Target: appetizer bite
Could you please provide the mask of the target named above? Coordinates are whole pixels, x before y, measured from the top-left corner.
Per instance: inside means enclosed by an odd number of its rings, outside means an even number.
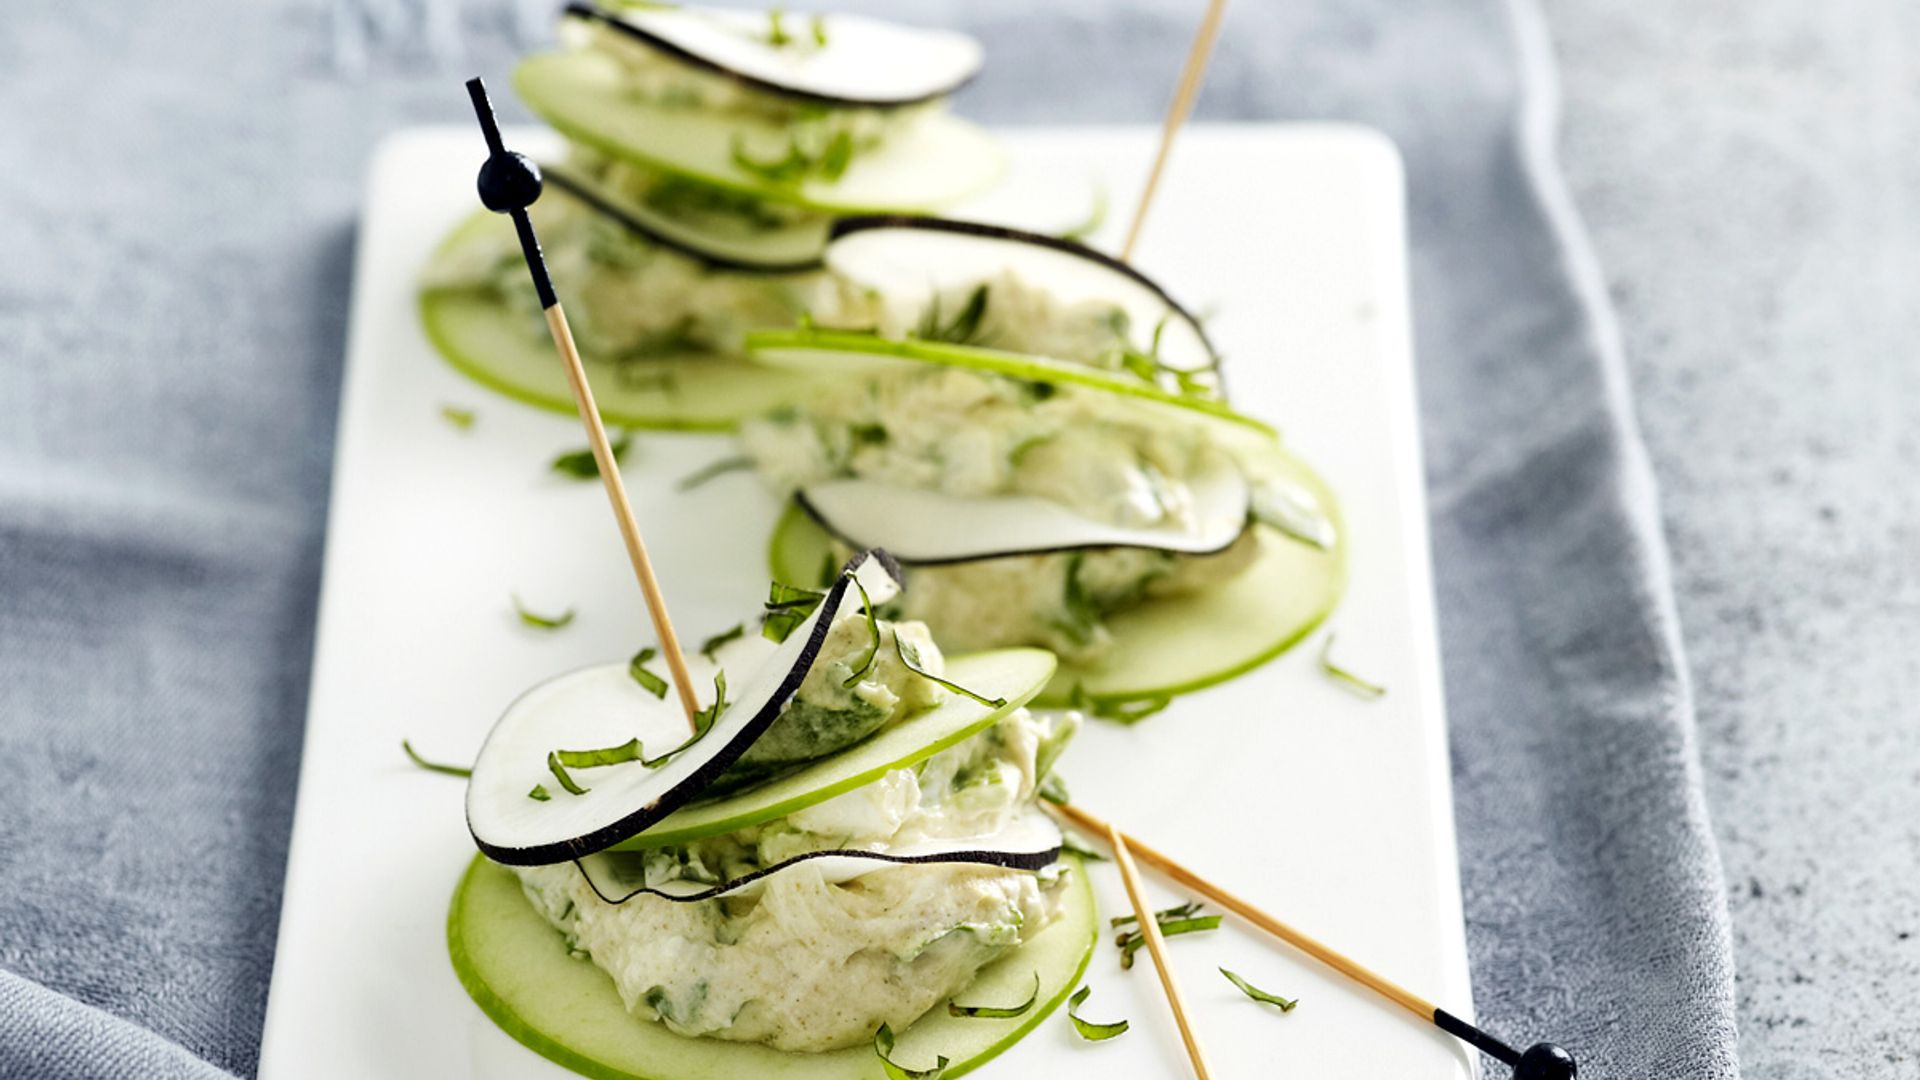
[[[1343,540],[1333,497],[1313,471],[1284,450],[1274,429],[1226,405],[1218,358],[1199,322],[1149,279],[1107,256],[1054,237],[932,218],[866,217],[838,221],[825,255],[836,296],[798,329],[749,333],[751,357],[772,368],[816,374],[824,387],[803,401],[744,423],[740,441],[761,472],[792,503],[771,544],[776,578],[808,583],[854,550],[885,546],[908,570],[913,586],[886,610],[895,617],[924,621],[950,649],[1045,646],[1064,661],[1042,701],[1079,701],[1124,719],[1254,667],[1301,639],[1331,611],[1344,585]]]
[[[851,560],[821,592],[774,587],[759,635],[741,632],[688,663],[707,686],[693,737],[644,652],[632,662],[585,669],[533,688],[502,715],[474,763],[467,798],[468,824],[480,851],[454,897],[447,933],[455,967],[474,1000],[511,1035],[551,1059],[589,1075],[667,1080],[713,1076],[886,1077],[891,1067],[968,1069],[1015,1042],[1073,991],[1094,945],[1097,919],[1083,875],[1035,797],[1077,724],[1075,713],[1039,718],[1023,707],[1052,676],[1053,657],[1024,647],[945,658],[924,625],[880,617],[902,590],[897,565],[871,551]]]
[[[946,205],[992,183],[1002,168],[1001,153],[985,132],[945,112],[945,98],[978,72],[981,49],[971,38],[849,15],[802,16],[661,5],[597,6],[575,3],[561,15],[561,50],[525,58],[513,77],[523,101],[569,140],[564,159],[543,167],[554,196],[532,208],[553,276],[568,297],[577,342],[596,373],[606,419],[634,427],[721,428],[794,397],[805,379],[740,364],[743,335],[753,328],[787,326],[817,303],[820,258],[832,214],[876,210],[922,210]],[[558,410],[571,410],[569,388],[548,357],[540,312],[520,282],[520,255],[511,223],[480,212],[444,240],[422,278],[421,311],[430,339],[456,368],[507,395]]]

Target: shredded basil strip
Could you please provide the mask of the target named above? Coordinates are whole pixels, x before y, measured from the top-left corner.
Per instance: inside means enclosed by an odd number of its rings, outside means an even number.
[[[784,641],[798,625],[811,615],[825,597],[824,592],[787,585],[776,581],[770,585],[769,595],[762,618],[762,636],[777,643]]]
[[[716,696],[713,705],[694,714],[695,734],[688,742],[674,752],[690,745],[708,732],[719,717],[726,705],[727,684],[725,670],[716,671],[714,683]]]
[[[962,309],[952,320],[942,322],[937,294],[912,335],[920,340],[958,344],[978,343],[980,331],[989,298],[989,285],[982,283],[972,291]]]
[[[844,689],[858,684],[872,669],[876,661],[881,642],[881,635],[874,607],[867,592],[856,575],[848,579],[860,593],[869,637],[869,641],[865,655],[859,664],[842,683]]]
[[[1154,912],[1156,922],[1163,925],[1169,921],[1186,918],[1197,914],[1205,905],[1200,901],[1190,901],[1186,903]],[[1138,917],[1132,913],[1110,919],[1110,927],[1116,929],[1138,924]]]
[[[1099,230],[1105,222],[1109,209],[1109,195],[1105,183],[1097,183],[1093,192],[1093,204],[1087,217],[1081,222],[1057,234],[1062,239],[1077,242],[1082,242]]]
[[[1131,1023],[1126,1020],[1104,1023],[1088,1021],[1078,1015],[1077,1010],[1090,994],[1090,985],[1079,988],[1068,1000],[1067,1014],[1073,1025],[1081,1037],[1089,1041],[1103,1041],[1118,1036],[1129,1029]]]
[[[794,40],[784,27],[784,10],[776,5],[768,10],[769,25],[766,41],[769,46],[779,48],[792,44]]]
[[[883,1023],[874,1036],[875,1053],[890,1080],[938,1080],[943,1075],[950,1059],[943,1055],[937,1057],[935,1066],[927,1069],[909,1069],[890,1060],[897,1041],[888,1024]]]
[[[1109,861],[1106,855],[1084,844],[1072,833],[1063,832],[1061,850],[1065,853],[1073,855],[1083,860],[1104,862]]]
[[[1130,725],[1139,722],[1163,711],[1171,705],[1173,699],[1169,696],[1130,700],[1098,699],[1087,693],[1080,685],[1076,684],[1070,695],[1069,706],[1097,718]]]
[[[987,698],[980,694],[942,677],[931,673],[918,666],[917,658],[909,658],[903,638],[896,632],[895,636],[896,652],[904,666],[913,673],[969,698],[983,705],[996,709],[1005,707],[1008,702],[1006,698]]]
[[[962,1018],[1015,1018],[1023,1015],[1032,1009],[1037,1001],[1041,983],[1040,974],[1036,970],[1032,992],[1024,1002],[1016,1006],[964,1006],[952,1001],[948,1002],[948,1011],[950,1016]]]
[[[712,636],[704,640],[697,651],[711,661],[715,659],[714,653],[721,647],[744,636],[745,628],[744,623],[739,623],[727,630]]]
[[[1323,644],[1319,659],[1321,671],[1358,696],[1368,700],[1376,700],[1385,696],[1388,690],[1383,686],[1363,678],[1334,663],[1331,659],[1331,651],[1336,637],[1330,632]]]
[[[557,750],[549,753],[547,761],[548,768],[563,789],[576,796],[585,794],[589,789],[582,787],[571,778],[559,758]]]
[[[1222,917],[1218,915],[1164,921],[1156,920],[1163,939],[1191,933],[1215,930],[1221,925]],[[1137,930],[1120,937],[1117,941],[1122,953],[1121,966],[1125,970],[1132,966],[1134,954],[1146,945],[1145,935]]]
[[[1262,990],[1252,985],[1235,973],[1222,967],[1218,969],[1223,976],[1247,996],[1257,1002],[1274,1005],[1283,1013],[1291,1012],[1298,1004],[1298,999],[1288,999]]]
[[[676,490],[682,492],[692,491],[719,476],[736,471],[751,470],[755,464],[752,458],[741,456],[736,456],[717,460],[684,477],[676,483]]]
[[[570,624],[576,617],[576,609],[570,607],[557,616],[545,616],[527,609],[517,594],[512,594],[512,601],[516,614],[523,624],[544,630],[558,630]]]
[[[599,466],[590,448],[560,454],[549,463],[551,471],[579,480],[590,480],[599,477]],[[622,462],[632,444],[632,432],[621,428],[608,445],[615,462]]]
[[[1059,805],[1066,805],[1071,801],[1065,782],[1057,774],[1047,773],[1036,787],[1035,793],[1038,798]]]
[[[669,688],[668,680],[644,667],[657,656],[657,648],[650,646],[642,649],[632,657],[629,664],[628,673],[633,680],[658,699],[664,699]]]
[[[544,785],[537,784],[529,791],[528,796],[531,799],[542,802],[549,801],[551,797]]]
[[[417,753],[411,746],[408,740],[403,739],[401,745],[408,758],[417,766],[425,770],[460,777],[470,777],[473,770],[469,768],[429,761]]]
[[[475,410],[448,405],[442,405],[440,409],[440,415],[454,427],[464,431],[472,428],[476,418]]]

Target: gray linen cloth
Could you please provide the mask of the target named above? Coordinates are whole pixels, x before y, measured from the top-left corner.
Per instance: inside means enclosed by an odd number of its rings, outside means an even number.
[[[269,972],[305,699],[353,229],[365,162],[377,136],[406,122],[465,120],[460,78],[504,74],[512,56],[547,35],[549,6],[433,0],[87,4],[13,0],[0,39],[0,128],[10,149],[0,185],[0,831],[0,1077],[209,1076],[253,1070]],[[1650,473],[1634,428],[1606,298],[1552,160],[1554,79],[1535,11],[1496,0],[1243,0],[1231,12],[1200,118],[1341,118],[1373,123],[1397,139],[1408,161],[1417,333],[1467,915],[1477,1006],[1486,1025],[1518,1042],[1554,1036],[1579,1052],[1590,1077],[1736,1076],[1726,910],[1691,743],[1693,729]],[[870,0],[862,6],[972,30],[987,40],[992,65],[962,108],[1000,123],[1145,120],[1159,116],[1199,0],[965,0],[907,5]]]

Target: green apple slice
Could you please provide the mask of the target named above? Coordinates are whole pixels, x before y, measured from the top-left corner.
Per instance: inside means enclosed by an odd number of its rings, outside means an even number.
[[[819,377],[857,377],[912,369],[916,364],[962,368],[1034,383],[1090,389],[1110,393],[1115,409],[1137,409],[1163,423],[1202,423],[1223,442],[1234,448],[1257,449],[1277,445],[1278,433],[1267,423],[1235,411],[1218,399],[1176,393],[1132,376],[1051,358],[975,346],[915,339],[895,340],[868,333],[824,329],[756,330],[745,335],[749,359],[772,368],[809,373]]]
[[[714,801],[683,806],[641,831],[611,846],[619,850],[642,850],[735,831],[785,816],[874,781],[892,770],[911,766],[988,728],[1047,688],[1056,666],[1054,654],[1037,648],[1012,648],[951,657],[947,661],[945,679],[985,698],[1005,700],[1003,705],[991,706],[957,693],[949,693],[939,705],[891,726],[851,748],[772,781]]]
[[[791,1054],[759,1045],[683,1036],[627,1013],[609,978],[589,960],[573,959],[560,935],[530,905],[511,871],[477,857],[458,884],[448,916],[447,941],[454,971],[473,1000],[502,1030],[540,1055],[582,1075],[607,1080],[721,1080],[746,1076],[774,1080],[885,1080],[886,1074],[871,1047],[862,1046],[821,1054]],[[1093,898],[1079,863],[1069,858],[1065,909],[1058,920],[986,968],[962,996],[965,1001],[1019,1001],[1032,989],[1036,973],[1040,984],[1035,1006],[1018,1019],[953,1017],[937,1007],[900,1034],[892,1059],[912,1067],[930,1066],[939,1055],[949,1058],[948,1078],[968,1073],[1012,1046],[1049,1016],[1079,983],[1097,942],[1099,926]]]
[[[776,157],[792,136],[780,123],[639,102],[623,91],[624,77],[618,59],[589,49],[531,55],[516,66],[512,82],[523,101],[565,137],[617,158],[765,200],[836,214],[925,211],[953,203],[995,184],[1005,169],[1004,153],[986,131],[938,110],[918,117],[894,130],[879,146],[857,152],[837,180],[815,176],[795,183],[774,183],[737,162],[736,145],[756,158]]]
[[[1095,702],[1114,705],[1175,696],[1226,681],[1274,659],[1306,637],[1330,615],[1344,591],[1346,579],[1345,535],[1331,490],[1302,462],[1273,445],[1259,460],[1258,474],[1300,489],[1332,526],[1330,543],[1323,549],[1263,529],[1261,555],[1247,571],[1215,588],[1183,596],[1155,599],[1105,618],[1114,640],[1110,649],[1094,664],[1062,663],[1045,691],[1034,700],[1041,705],[1066,704],[1078,691]],[[798,585],[811,584],[835,553],[833,537],[797,506],[790,506],[776,526],[768,553],[774,578]]]

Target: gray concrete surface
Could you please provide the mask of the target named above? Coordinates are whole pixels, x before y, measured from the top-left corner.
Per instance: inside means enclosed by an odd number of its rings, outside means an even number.
[[[1648,6],[1607,0],[1545,0],[1565,85],[1564,161],[1617,301],[1643,425],[1661,482],[1682,620],[1695,682],[1708,794],[1727,875],[1736,946],[1742,1072],[1755,1080],[1920,1077],[1920,592],[1920,234],[1913,193],[1920,190],[1920,5],[1889,0],[1812,3],[1724,0]]]

